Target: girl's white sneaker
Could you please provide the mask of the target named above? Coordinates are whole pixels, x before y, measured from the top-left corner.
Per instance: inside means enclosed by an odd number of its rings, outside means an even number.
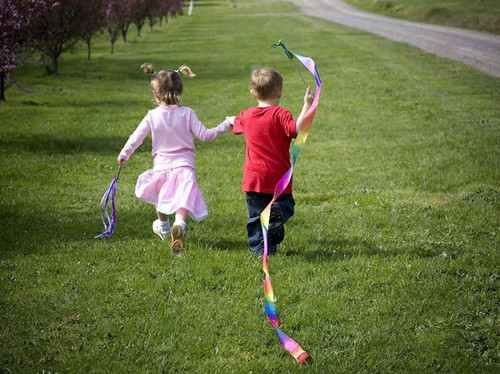
[[[179,225],[174,224],[171,229],[171,234],[172,240],[170,248],[170,251],[174,254],[178,254],[184,251],[185,247],[184,246],[184,232],[183,228]]]
[[[171,222],[167,221],[168,225],[167,226],[162,228],[162,226],[161,221],[157,219],[153,223],[153,232],[157,235],[163,240],[167,239],[170,235],[170,223]]]

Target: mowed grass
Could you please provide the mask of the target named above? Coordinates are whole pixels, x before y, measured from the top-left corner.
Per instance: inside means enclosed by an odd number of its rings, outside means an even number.
[[[105,35],[95,42],[92,60],[87,61],[84,46],[62,57],[59,76],[45,76],[44,69],[26,66],[15,77],[36,93],[28,95],[13,88],[7,90],[7,104],[0,105],[0,244],[0,372],[119,373],[265,373],[309,372],[314,373],[496,373],[500,370],[499,324],[500,248],[500,80],[459,64],[362,32],[304,16],[284,2],[250,1],[198,1],[191,17],[183,16],[138,38],[132,29],[127,43],[118,42],[112,56]],[[161,68],[175,68],[186,62],[198,76],[185,82],[184,104],[193,108],[208,127],[254,104],[248,92],[251,67],[267,65],[277,68],[285,77],[283,105],[298,116],[305,89],[283,51],[267,48],[281,38],[293,52],[314,57],[323,81],[323,91],[313,127],[295,170],[294,193],[297,203],[295,216],[287,223],[285,240],[269,263],[281,328],[313,356],[301,367],[281,346],[263,311],[264,294],[262,264],[246,249],[246,201],[240,190],[245,140],[229,133],[211,143],[197,143],[197,176],[211,214],[203,223],[187,222],[187,253],[176,258],[151,230],[155,209],[134,197],[136,177],[152,165],[149,139],[123,168],[118,185],[116,234],[109,240],[92,239],[102,230],[98,207],[100,199],[117,170],[116,155],[152,104],[148,78],[138,68],[146,60]]]
[[[471,29],[500,34],[500,0],[345,0],[345,2],[367,11],[382,14],[387,16],[454,27]]]

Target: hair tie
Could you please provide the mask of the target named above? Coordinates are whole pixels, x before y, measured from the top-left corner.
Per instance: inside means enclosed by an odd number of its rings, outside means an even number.
[[[156,77],[157,73],[154,71],[151,73],[152,77]]]
[[[174,70],[175,73],[179,74],[179,70]]]

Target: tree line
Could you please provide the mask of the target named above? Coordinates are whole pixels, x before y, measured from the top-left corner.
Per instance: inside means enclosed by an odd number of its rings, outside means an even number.
[[[49,74],[58,74],[58,60],[61,54],[74,48],[76,43],[84,42],[87,46],[89,60],[91,53],[91,43],[96,34],[103,31],[108,35],[111,46],[111,53],[113,53],[115,41],[121,36],[126,41],[129,25],[135,24],[139,34],[142,28],[147,24],[152,30],[154,25],[167,22],[169,13],[173,17],[182,12],[183,0],[0,0],[0,36],[1,40],[0,69],[0,100],[5,102],[5,85],[7,80],[10,84],[16,84],[10,73],[21,66],[26,57],[35,53],[39,53]]]

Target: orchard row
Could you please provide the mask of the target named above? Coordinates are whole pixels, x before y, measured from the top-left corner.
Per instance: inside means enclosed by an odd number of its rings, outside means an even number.
[[[62,53],[72,49],[76,43],[83,41],[87,46],[89,59],[91,52],[91,43],[94,36],[98,33],[104,31],[109,37],[112,54],[115,41],[121,36],[126,41],[129,25],[135,24],[139,34],[144,25],[153,26],[167,20],[169,14],[174,17],[182,11],[183,0],[1,0],[0,5],[0,34],[1,38],[0,71],[0,81],[1,87],[0,100],[5,101],[5,80],[13,81],[9,73],[22,65],[28,58],[32,58],[34,54],[41,56],[49,73],[58,74],[58,60]]]

